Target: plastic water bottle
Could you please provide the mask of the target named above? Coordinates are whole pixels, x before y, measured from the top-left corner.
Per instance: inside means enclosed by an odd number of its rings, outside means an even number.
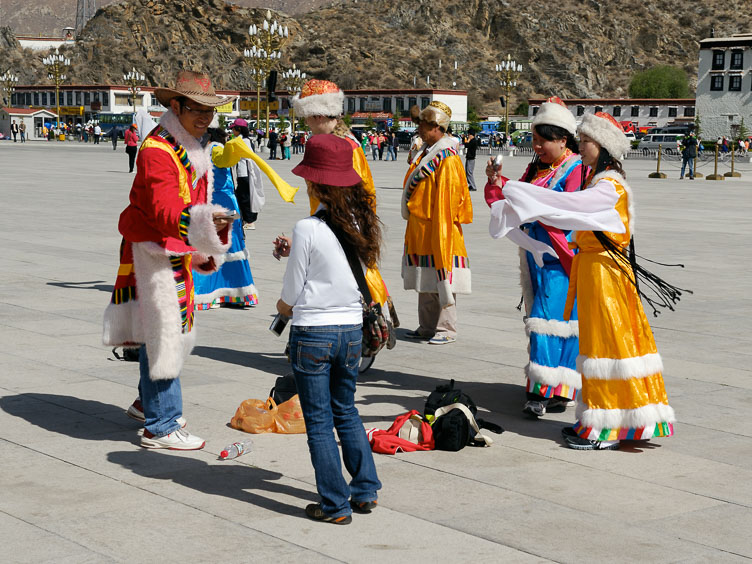
[[[245,441],[232,443],[223,449],[220,453],[220,458],[224,460],[227,459],[233,459],[249,452],[252,450],[253,443],[250,439]]]

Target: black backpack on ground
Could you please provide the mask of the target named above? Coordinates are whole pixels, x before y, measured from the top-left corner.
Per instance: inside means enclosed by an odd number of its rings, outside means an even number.
[[[269,396],[273,398],[274,402],[278,405],[290,399],[297,394],[297,389],[294,374],[291,373],[277,378],[274,387],[269,391]]]
[[[503,433],[503,428],[498,425],[475,418],[477,407],[473,400],[466,394],[454,387],[454,379],[449,384],[437,386],[436,390],[430,394],[427,400],[424,413],[426,418],[431,424],[434,436],[436,450],[458,451],[468,445],[475,446],[490,446],[493,442],[491,438],[481,433],[480,429],[486,429],[497,434]]]

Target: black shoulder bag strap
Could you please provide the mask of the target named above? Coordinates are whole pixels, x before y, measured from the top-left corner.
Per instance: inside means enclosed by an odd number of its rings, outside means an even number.
[[[341,232],[332,226],[328,220],[328,213],[322,208],[313,215],[322,220],[331,230],[342,247],[345,254],[366,306],[369,307],[373,301],[371,294],[366,282],[361,263],[351,246],[344,241]]]

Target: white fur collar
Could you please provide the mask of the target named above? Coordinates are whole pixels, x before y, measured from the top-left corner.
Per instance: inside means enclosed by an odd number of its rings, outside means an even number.
[[[170,109],[161,116],[159,124],[167,130],[187,151],[189,160],[195,169],[199,178],[204,176],[211,169],[210,148],[206,148],[202,147],[199,140],[189,134],[184,128],[180,122],[178,116]]]
[[[629,230],[631,235],[634,235],[635,214],[633,192],[623,176],[614,170],[606,170],[594,176],[590,182],[590,185],[594,185],[602,179],[611,179],[623,186],[627,196],[629,223]]]

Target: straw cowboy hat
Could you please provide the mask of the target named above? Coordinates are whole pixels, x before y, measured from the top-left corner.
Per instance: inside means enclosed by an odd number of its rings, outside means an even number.
[[[171,100],[180,97],[184,97],[198,104],[206,106],[215,107],[226,103],[227,99],[216,94],[210,78],[207,74],[189,71],[180,71],[176,78],[174,88],[155,88],[155,95],[158,100],[163,106],[168,107]]]

